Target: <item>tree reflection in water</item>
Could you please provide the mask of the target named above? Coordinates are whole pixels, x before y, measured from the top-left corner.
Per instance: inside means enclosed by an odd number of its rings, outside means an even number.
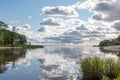
[[[26,50],[24,49],[6,49],[8,50],[4,49],[6,50],[0,50],[0,74],[3,73],[7,70],[7,66],[6,65],[11,62],[12,64],[11,68],[15,68],[15,62],[20,58],[25,58]]]
[[[116,51],[118,50],[115,51],[111,50],[105,50],[104,47],[99,47],[99,50],[104,53],[109,53],[116,54],[120,59],[120,50]]]

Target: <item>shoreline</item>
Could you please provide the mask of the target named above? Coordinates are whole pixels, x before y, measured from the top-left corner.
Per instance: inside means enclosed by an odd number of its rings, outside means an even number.
[[[39,45],[24,45],[20,46],[12,46],[14,47],[10,46],[0,46],[0,50],[5,49],[18,49],[27,48],[25,49],[30,48],[43,48],[45,46]]]
[[[3,49],[19,49],[23,47],[1,47],[0,45],[0,50]]]
[[[105,50],[110,51],[120,51],[120,45],[114,45],[112,46],[99,46],[101,47]]]

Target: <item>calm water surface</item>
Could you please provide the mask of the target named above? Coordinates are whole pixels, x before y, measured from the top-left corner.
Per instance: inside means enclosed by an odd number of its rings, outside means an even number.
[[[46,46],[43,48],[32,49],[22,50],[0,50],[0,80],[45,80],[46,77],[51,76],[74,76],[72,80],[76,80],[77,75],[80,75],[81,73],[79,70],[79,65],[80,61],[79,60],[83,59],[86,57],[90,57],[99,56],[104,58],[109,57],[111,57],[118,58],[116,54],[109,53],[111,52],[105,53],[100,51],[99,48],[95,47],[77,46]],[[51,80],[53,79],[48,79]],[[117,53],[116,51],[115,53]]]

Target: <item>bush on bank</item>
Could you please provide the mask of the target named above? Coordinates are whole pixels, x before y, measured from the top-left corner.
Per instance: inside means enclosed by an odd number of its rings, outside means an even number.
[[[81,68],[83,73],[83,80],[102,80],[100,79],[106,80],[110,80],[108,79],[113,80],[114,79],[115,80],[119,80],[115,78],[117,78],[119,76],[120,72],[120,61],[116,61],[116,60],[110,58],[108,59],[104,59],[104,60],[100,58],[96,57],[92,58],[87,58],[83,60],[82,60],[81,64]],[[102,77],[105,76],[107,77]]]

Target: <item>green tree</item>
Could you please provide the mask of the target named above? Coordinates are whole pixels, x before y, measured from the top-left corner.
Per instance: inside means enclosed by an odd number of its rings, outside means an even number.
[[[16,28],[14,26],[13,29],[14,30],[10,31],[6,29],[8,27],[7,24],[1,21],[0,22],[0,45],[7,45],[20,44],[25,44],[27,42],[26,37],[26,36],[19,34],[16,32]]]
[[[8,28],[8,25],[5,23],[1,21],[0,22],[0,31],[3,27],[3,29]]]

